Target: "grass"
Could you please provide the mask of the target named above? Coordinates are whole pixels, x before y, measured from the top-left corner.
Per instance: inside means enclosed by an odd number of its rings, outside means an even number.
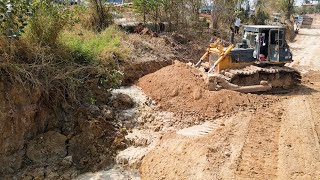
[[[104,31],[99,34],[97,34],[91,31],[84,30],[68,31],[64,32],[61,37],[61,42],[76,53],[82,56],[87,61],[94,61],[96,60],[109,61],[113,59],[116,60],[125,61],[129,57],[130,51],[123,45],[122,40],[125,36],[125,34],[112,25]]]

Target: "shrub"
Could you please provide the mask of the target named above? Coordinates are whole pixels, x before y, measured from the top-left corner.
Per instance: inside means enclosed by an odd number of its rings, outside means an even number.
[[[79,12],[81,17],[80,20],[83,27],[89,30],[92,30],[96,32],[101,32],[104,30],[113,23],[113,17],[111,13],[111,6],[105,6],[102,4],[102,0],[90,0],[90,4],[89,7],[83,7]]]
[[[63,30],[71,21],[72,14],[69,9],[62,6],[55,5],[53,2],[47,1],[36,1],[33,5],[33,15],[29,22],[29,26],[28,27],[26,36],[31,42],[36,43],[42,46],[56,46],[58,41],[59,36]]]

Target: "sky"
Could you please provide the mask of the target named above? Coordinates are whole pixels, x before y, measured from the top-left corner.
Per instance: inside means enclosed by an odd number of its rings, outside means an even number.
[[[296,5],[300,6],[301,4],[302,6],[303,1],[304,0],[296,0]]]

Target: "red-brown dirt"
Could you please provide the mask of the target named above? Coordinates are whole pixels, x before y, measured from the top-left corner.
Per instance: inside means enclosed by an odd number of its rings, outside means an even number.
[[[319,48],[316,43],[319,39],[319,30],[309,29],[302,29],[297,38],[295,43],[290,44],[293,51],[295,61],[291,64],[300,70],[303,75],[302,84],[288,94],[274,95],[274,98],[266,98],[276,100],[264,107],[251,111],[246,110],[233,113],[233,115],[215,119],[213,124],[218,120],[217,126],[205,134],[198,133],[182,134],[178,132],[164,135],[159,143],[142,161],[140,170],[142,179],[239,179],[320,179],[320,145],[319,141],[320,127],[319,109],[320,97],[320,66],[316,55]],[[236,103],[238,97],[244,96],[250,100],[250,106],[257,107],[254,102],[259,102],[262,96],[233,94]],[[148,88],[141,86],[149,94],[165,94],[157,91],[153,92]],[[165,79],[169,76],[163,75],[164,81],[173,81]],[[168,88],[164,82],[162,89]],[[180,81],[186,81],[182,77]],[[165,104],[161,99],[160,103]],[[216,94],[221,92],[212,92]],[[232,106],[233,102],[228,104]],[[147,77],[154,81],[151,77]]]
[[[250,109],[256,109],[262,106],[266,106],[271,99],[269,96],[261,96],[254,94],[244,94],[228,90],[214,91],[208,91],[202,78],[198,70],[184,63],[178,62],[174,64],[163,68],[156,72],[143,77],[139,80],[138,84],[148,96],[155,100],[160,106],[164,110],[184,115],[198,115],[212,118],[231,113],[239,110]]]

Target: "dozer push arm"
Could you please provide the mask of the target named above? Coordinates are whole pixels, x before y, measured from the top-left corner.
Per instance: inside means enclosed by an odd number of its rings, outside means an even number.
[[[203,55],[195,66],[195,67],[199,67],[203,60],[208,57],[210,52],[210,48],[214,48],[217,47],[217,46],[220,41],[219,39],[214,42],[215,43],[210,44],[205,54]]]
[[[211,73],[219,63],[221,63],[225,58],[231,51],[234,47],[234,46],[232,43],[227,49],[226,51],[222,53],[220,57],[214,64],[210,69],[208,72],[209,73]]]

